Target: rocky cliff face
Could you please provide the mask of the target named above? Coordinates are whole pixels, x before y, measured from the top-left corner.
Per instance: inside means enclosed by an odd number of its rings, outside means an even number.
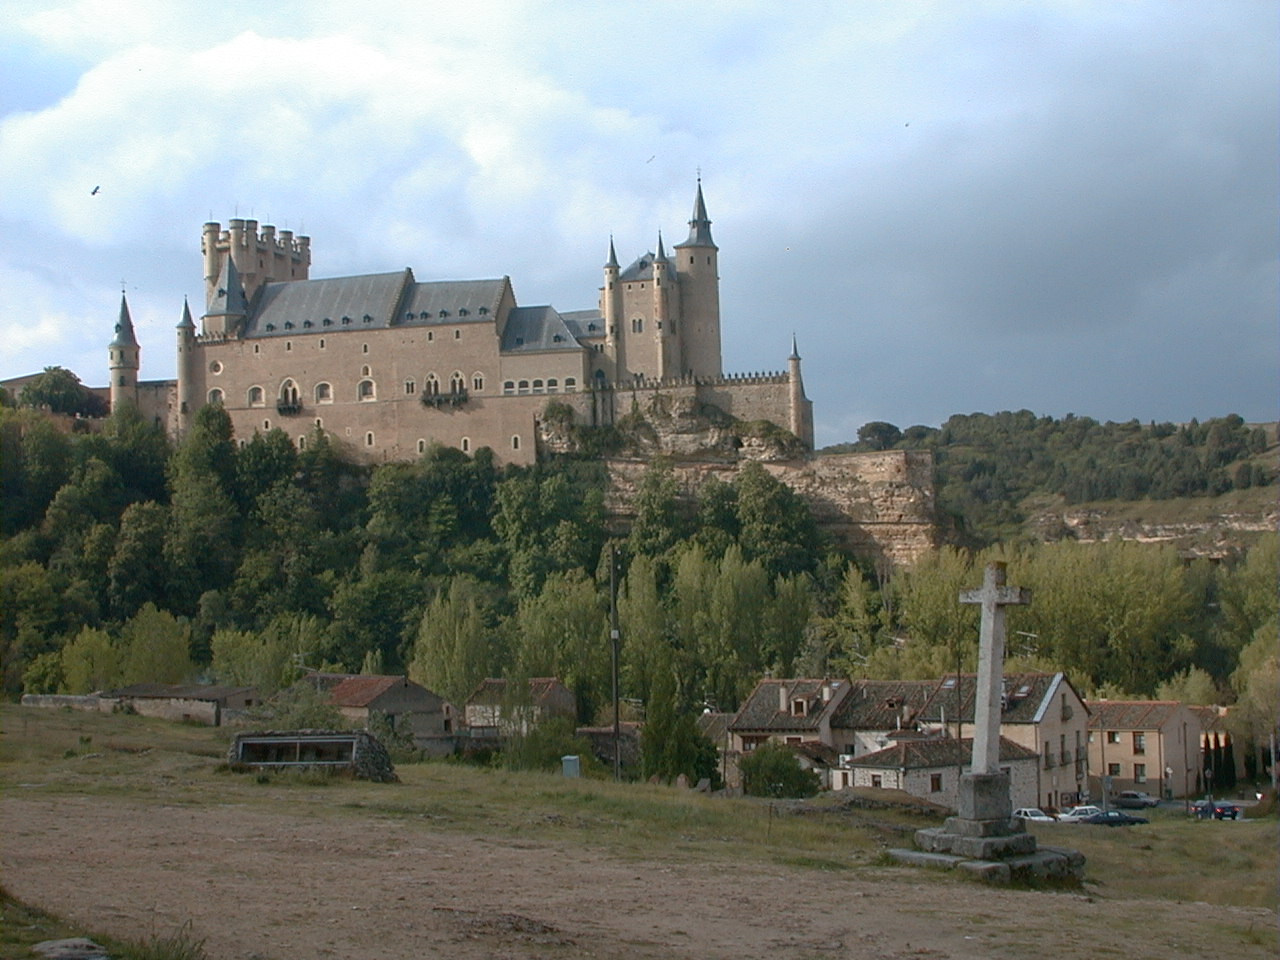
[[[882,453],[845,454],[787,461],[766,461],[762,465],[773,476],[791,488],[807,502],[817,523],[838,545],[858,556],[888,560],[897,565],[910,565],[936,544],[931,455],[918,452],[891,451]],[[634,516],[632,507],[638,485],[649,463],[639,459],[606,459],[611,481],[605,507],[621,529],[628,528]],[[684,461],[671,464],[683,497],[692,505],[701,487],[712,478],[731,484],[745,462]]]
[[[611,480],[605,503],[616,528],[629,529],[637,487],[652,458],[667,457],[687,505],[692,509],[701,487],[713,477],[730,484],[745,463],[755,461],[801,496],[809,505],[817,524],[840,546],[856,555],[908,566],[937,543],[932,454],[922,451],[895,451],[814,456],[792,433],[767,421],[741,421],[691,397],[659,396],[655,396],[615,425],[615,453],[604,458]],[[567,406],[540,422],[540,453],[578,453],[586,449],[588,433],[574,424]]]
[[[1238,504],[1219,504],[1220,510],[1208,506],[1213,501],[1205,501],[1195,515],[1172,518],[1153,514],[1144,516],[1139,505],[1125,504],[1125,509],[1112,510],[1096,506],[1044,510],[1029,518],[1026,529],[1034,539],[1049,541],[1069,539],[1085,542],[1116,540],[1143,542],[1167,542],[1197,553],[1211,553],[1238,548],[1250,542],[1256,535],[1275,531],[1280,523],[1280,511],[1274,503],[1260,509],[1238,509]]]

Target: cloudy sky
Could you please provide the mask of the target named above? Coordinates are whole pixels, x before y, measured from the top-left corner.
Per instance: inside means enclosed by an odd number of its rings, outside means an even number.
[[[105,383],[105,354],[123,280],[142,344],[144,378],[173,376],[173,332],[185,294],[202,309],[201,223],[247,216],[313,237],[313,277],[413,268],[419,280],[511,276],[520,303],[593,307],[611,234],[624,261],[684,234],[699,168],[720,254],[725,370],[780,370],[796,333],[822,445],[851,439],[867,420],[937,424],[953,413],[1027,408],[1042,414],[1171,420],[1239,413],[1252,421],[1277,417],[1277,55],[1280,9],[1272,0],[962,2],[577,2],[573,0],[202,2],[4,0],[0,27],[0,379],[65,364],[91,384]]]

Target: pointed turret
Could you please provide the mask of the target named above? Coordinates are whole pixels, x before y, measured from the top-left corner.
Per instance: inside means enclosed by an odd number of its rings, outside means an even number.
[[[140,366],[140,348],[135,333],[125,294],[122,292],[119,316],[114,331],[114,336],[109,345],[110,399],[111,408],[114,412],[125,402],[137,403],[137,377]]]
[[[707,215],[706,207],[699,178],[697,185],[696,194],[692,217],[688,222],[689,228],[689,236],[679,247],[695,246],[717,248],[711,236],[711,222]]]
[[[139,347],[134,330],[125,294],[122,292],[119,317],[115,327],[115,334],[111,343],[111,347]]]
[[[605,265],[606,268],[620,269],[615,249],[614,240],[611,234],[609,244],[609,250],[608,259]]]
[[[211,294],[206,311],[203,317],[203,329],[205,334],[230,334],[247,315],[248,309],[244,290],[234,260],[230,256],[223,258],[217,281]]]
[[[194,379],[196,348],[196,329],[187,300],[185,296],[181,318],[176,328],[177,336],[177,391],[176,420],[170,420],[178,436],[185,435],[193,405],[191,401]]]
[[[814,445],[814,434],[812,410],[812,402],[805,395],[801,371],[801,358],[798,352],[796,337],[793,332],[791,354],[789,358],[789,430],[812,450]]]

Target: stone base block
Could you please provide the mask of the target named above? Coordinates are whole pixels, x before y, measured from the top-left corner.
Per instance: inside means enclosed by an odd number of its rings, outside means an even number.
[[[907,865],[945,869],[952,869],[965,862],[964,858],[947,854],[929,853],[918,850],[911,850],[903,848],[895,848],[888,851],[889,855],[896,861]]]
[[[1051,883],[1074,885],[1083,880],[1084,857],[1079,852],[1060,848],[1046,848],[1029,854],[1001,860],[969,858],[952,854],[924,852],[919,850],[891,849],[888,854],[896,861],[905,865],[957,870],[985,882],[994,883],[1020,882],[1035,885]]]
[[[1013,876],[1011,868],[1007,862],[984,860],[966,860],[957,865],[958,869],[982,881],[992,883],[1009,883]]]
[[[918,848],[927,852],[952,854],[972,859],[998,860],[1020,855],[1034,853],[1036,849],[1036,841],[1033,835],[1024,833],[1002,836],[968,836],[950,832],[945,828],[927,828],[916,832],[915,842]]]
[[[981,837],[996,836],[1008,836],[1026,833],[1024,821],[1018,818],[991,820],[971,820],[960,817],[948,817],[945,822],[943,829],[948,832],[963,836]]]
[[[958,802],[958,814],[961,819],[983,821],[1006,820],[1011,818],[1012,808],[1009,777],[1004,774],[970,774],[961,775]]]

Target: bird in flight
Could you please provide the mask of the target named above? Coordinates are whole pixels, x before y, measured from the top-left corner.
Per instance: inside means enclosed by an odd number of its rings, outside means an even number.
[[[97,195],[100,189],[100,185],[96,185],[91,192],[91,196]]]

